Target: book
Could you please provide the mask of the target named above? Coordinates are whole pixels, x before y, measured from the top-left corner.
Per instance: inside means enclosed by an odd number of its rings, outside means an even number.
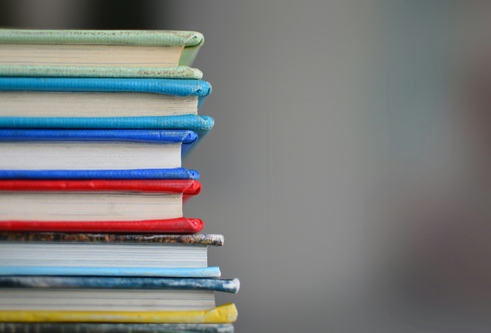
[[[198,79],[202,77],[202,73],[196,69],[189,68],[204,40],[203,36],[199,33],[190,31],[100,30],[42,30],[0,29],[0,76],[40,76],[63,77],[146,77],[191,78]]]
[[[96,323],[217,323],[232,323],[236,321],[237,317],[237,310],[234,304],[229,303],[208,310],[170,311],[71,311],[67,310],[63,311],[43,310],[0,310],[0,322],[31,322],[35,323],[44,322],[73,322]]]
[[[215,291],[237,293],[240,285],[239,279],[219,280],[221,279],[133,278],[109,277],[52,277],[0,276],[0,310],[35,310],[106,311],[163,311],[206,310],[215,307]]]
[[[177,235],[167,234],[90,233],[36,232],[0,232],[0,275],[57,276],[108,276],[131,277],[177,277],[216,278],[220,277],[220,271],[218,267],[208,267],[207,246],[223,246],[223,236],[212,234]]]
[[[0,77],[0,117],[69,118],[87,118],[150,117],[191,114],[197,114],[198,108],[212,91],[209,83],[201,80],[151,79],[80,78],[12,77]]]
[[[173,232],[199,232],[203,225],[202,220],[183,218],[183,201],[201,192],[201,184],[194,180],[0,180],[0,230],[85,231],[103,231],[107,229],[122,232],[144,232],[148,231]]]
[[[0,323],[0,332],[19,333],[183,333],[187,332],[192,333],[234,333],[234,328],[232,324],[164,324],[133,324],[101,323]]]
[[[191,131],[177,130],[71,130],[15,129],[0,129],[0,170],[29,170],[33,171],[46,170],[119,170],[152,169],[181,168],[182,157],[197,139],[197,134]]]

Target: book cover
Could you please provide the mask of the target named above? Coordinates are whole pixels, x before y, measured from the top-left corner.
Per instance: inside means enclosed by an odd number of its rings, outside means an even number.
[[[219,278],[221,273],[218,267],[184,268],[136,267],[99,267],[87,266],[83,267],[75,266],[0,266],[0,275],[13,275],[36,276],[95,276],[118,277],[173,277],[196,278]]]
[[[0,322],[32,322],[36,323],[43,322],[74,322],[97,323],[217,323],[232,323],[236,321],[237,317],[237,309],[233,303],[222,305],[210,310],[186,311],[125,311],[123,312],[113,311],[18,311],[0,310]]]
[[[199,173],[195,170],[191,170],[183,168],[171,168],[169,169],[144,169],[122,170],[0,170],[0,179],[49,179],[72,180],[93,180],[97,179],[112,180],[127,180],[138,179],[142,180],[149,179],[192,179],[196,180],[200,178]]]
[[[205,99],[211,92],[211,86],[208,82],[200,80],[155,79],[99,78],[60,78],[38,77],[0,77],[0,91],[31,91],[54,92],[123,92],[161,94],[184,97],[189,96],[197,96],[199,101],[200,106]]]
[[[216,234],[164,234],[160,233],[152,234],[132,234],[110,233],[82,233],[60,232],[16,232],[0,231],[0,242],[6,241],[11,242],[55,242],[91,243],[130,243],[165,244],[179,244],[205,246],[223,246],[224,242],[224,235]]]
[[[80,288],[103,289],[161,289],[184,290],[206,290],[233,293],[237,293],[240,287],[240,283],[238,279],[216,279],[168,278],[135,278],[113,277],[90,277],[70,276],[62,277],[40,276],[0,276],[0,288],[52,288],[63,289]]]
[[[195,333],[234,333],[234,328],[232,324],[142,324],[93,323],[92,323],[0,323],[0,332],[19,333],[180,333],[186,332]]]
[[[50,77],[76,77],[109,78],[160,78],[183,79],[200,79],[204,76],[200,70],[184,66],[172,67],[141,68],[135,67],[84,67],[62,66],[22,66],[0,65],[0,75],[14,77],[37,77],[41,76]]]
[[[4,220],[0,221],[0,231],[22,231],[45,232],[102,232],[137,233],[169,233],[180,234],[197,233],[203,229],[204,225],[202,219],[194,218],[181,217],[172,219],[152,220],[118,221],[47,221],[25,220]]]
[[[45,191],[54,192],[129,192],[152,193],[182,193],[188,196],[198,195],[201,190],[201,182],[194,180],[100,180],[22,180],[18,179],[14,180],[0,180],[0,191],[16,191],[41,192]]]
[[[96,129],[92,130],[88,129],[80,130],[46,129],[0,129],[0,142],[25,141],[56,141],[75,142],[79,141],[116,142],[134,142],[157,143],[163,144],[168,143],[182,143],[186,150],[188,146],[196,142],[197,136],[195,132],[183,130],[126,130]]]

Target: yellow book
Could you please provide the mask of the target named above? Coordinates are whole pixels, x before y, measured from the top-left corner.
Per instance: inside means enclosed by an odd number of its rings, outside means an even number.
[[[88,323],[92,322],[105,323],[216,323],[231,323],[236,321],[237,317],[237,310],[234,304],[225,304],[209,310],[177,311],[78,311],[45,311],[35,310],[31,311],[21,310],[0,310],[0,322],[84,322]]]

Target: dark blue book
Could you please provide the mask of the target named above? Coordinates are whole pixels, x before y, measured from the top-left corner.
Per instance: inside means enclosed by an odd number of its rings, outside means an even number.
[[[68,130],[18,129],[0,129],[0,178],[27,178],[34,179],[53,178],[76,179],[96,178],[115,179],[129,179],[133,177],[141,179],[171,178],[176,179],[196,178],[197,174],[182,169],[182,158],[199,138],[195,132],[183,130]]]

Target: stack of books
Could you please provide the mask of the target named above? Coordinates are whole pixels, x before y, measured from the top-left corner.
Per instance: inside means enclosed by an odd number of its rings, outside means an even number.
[[[201,219],[183,217],[183,202],[200,192],[199,172],[182,167],[182,159],[212,127],[214,122],[211,117],[198,115],[198,109],[212,89],[199,70],[189,67],[203,42],[203,36],[197,32],[174,31],[72,31],[0,29],[0,332],[232,332],[237,313],[234,303],[216,306],[214,291],[236,293],[240,287],[237,279],[220,279],[220,268],[208,266],[207,247],[223,245],[223,235],[198,233],[205,227]]]

